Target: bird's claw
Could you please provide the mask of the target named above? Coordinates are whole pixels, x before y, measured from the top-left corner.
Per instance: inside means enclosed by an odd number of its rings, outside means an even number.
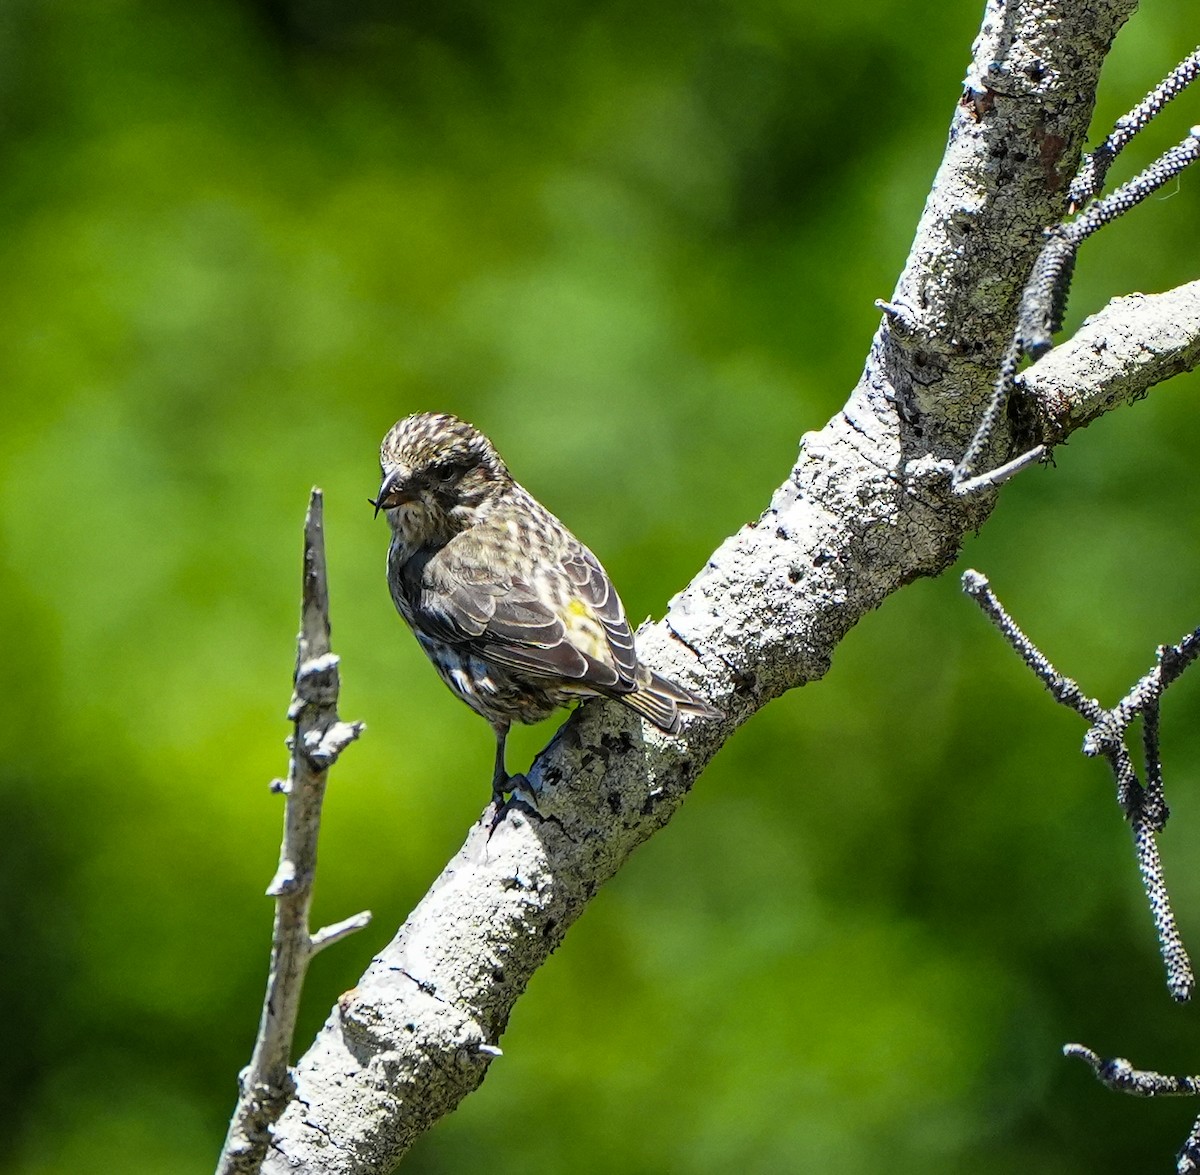
[[[492,832],[502,819],[510,803],[519,799],[517,793],[522,792],[532,799],[533,791],[526,776],[522,774],[508,775],[502,783],[494,784],[491,799],[482,818]]]

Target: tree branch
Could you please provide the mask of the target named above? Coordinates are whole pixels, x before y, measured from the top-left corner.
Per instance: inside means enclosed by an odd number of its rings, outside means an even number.
[[[991,590],[987,578],[975,570],[967,570],[962,577],[963,590],[972,597],[1030,669],[1059,703],[1073,709],[1091,725],[1083,744],[1083,754],[1106,757],[1117,783],[1117,799],[1122,811],[1131,824],[1139,868],[1166,969],[1168,990],[1177,1002],[1189,1001],[1195,987],[1195,976],[1175,920],[1165,882],[1155,835],[1164,829],[1169,813],[1164,794],[1159,738],[1159,703],[1163,691],[1200,655],[1200,629],[1184,636],[1177,646],[1159,646],[1156,666],[1144,675],[1115,707],[1107,709],[1083,693],[1077,683],[1059,672],[1010,617]],[[1126,741],[1129,726],[1139,716],[1143,722],[1146,781],[1144,787],[1138,779]]]
[[[1102,311],[1086,320],[1074,336],[1049,352],[1020,376],[1025,396],[1024,406],[1034,415],[1033,430],[1046,444],[1055,444],[1110,410],[1144,397],[1152,386],[1200,365],[1200,280],[1160,294],[1134,294],[1113,300]]]
[[[413,1140],[483,1080],[515,1001],[596,891],[640,843],[669,820],[720,743],[773,696],[824,675],[836,644],[861,617],[914,577],[937,574],[952,563],[964,538],[986,521],[995,493],[955,497],[948,474],[975,427],[1012,334],[1020,292],[1043,240],[1042,227],[1061,218],[1092,108],[1101,61],[1136,0],[990,2],[950,132],[948,148],[920,222],[913,249],[872,345],[863,376],[844,407],[821,431],[805,435],[797,462],[759,520],[724,542],[660,622],[638,633],[643,658],[721,705],[726,721],[688,724],[678,737],[660,734],[617,705],[589,702],[565,723],[529,771],[530,796],[509,805],[494,829],[479,823],[402,929],[333,1012],[296,1071],[299,1093],[277,1126],[266,1172],[386,1173]],[[1007,457],[1009,439],[1003,426],[992,437],[993,457]]]
[[[286,795],[285,822],[279,865],[267,892],[276,902],[270,970],[257,1039],[250,1064],[241,1076],[239,1097],[217,1168],[218,1175],[252,1175],[259,1171],[271,1139],[271,1129],[296,1091],[289,1064],[304,977],[312,957],[322,948],[369,923],[370,913],[364,912],[310,935],[309,915],[316,864],[318,832],[328,770],[341,752],[364,730],[361,723],[347,724],[338,719],[338,658],[331,652],[321,491],[313,489],[306,517],[301,619],[293,694],[287,717],[294,722],[288,780],[274,782],[272,788]]]

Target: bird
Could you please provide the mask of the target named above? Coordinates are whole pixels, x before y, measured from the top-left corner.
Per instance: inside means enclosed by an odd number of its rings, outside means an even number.
[[[450,690],[491,724],[496,740],[491,799],[499,807],[512,787],[505,761],[506,741],[512,722],[535,723],[570,703],[594,697],[615,699],[668,733],[677,733],[684,713],[714,720],[722,713],[696,694],[641,663],[620,597],[598,559],[563,523],[514,480],[492,442],[474,426],[451,414],[423,412],[400,419],[386,434],[380,448],[381,482],[377,497],[368,501],[391,525],[386,577],[395,607]]]

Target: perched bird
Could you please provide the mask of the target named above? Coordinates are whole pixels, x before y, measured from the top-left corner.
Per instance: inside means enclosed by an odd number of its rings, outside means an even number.
[[[387,562],[388,583],[395,605],[448,687],[492,725],[497,742],[492,791],[498,805],[510,781],[505,766],[505,741],[512,722],[535,723],[576,699],[601,696],[618,700],[669,733],[677,731],[682,712],[715,718],[721,714],[697,696],[639,663],[632,633],[616,591],[599,561],[562,523],[514,480],[490,441],[471,425],[449,414],[420,413],[398,421],[381,444],[382,484],[372,506],[386,514],[392,533]]]

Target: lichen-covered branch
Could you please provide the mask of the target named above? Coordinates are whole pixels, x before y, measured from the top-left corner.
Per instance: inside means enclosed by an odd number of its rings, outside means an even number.
[[[1045,355],[1022,375],[1023,406],[1033,417],[1033,429],[1047,444],[1054,444],[1114,408],[1141,399],[1155,385],[1200,365],[1200,280],[1160,294],[1134,294],[1117,299],[1086,321],[1074,336]]]
[[[998,367],[993,391],[951,478],[955,493],[964,496],[995,489],[1022,469],[1042,458],[1055,439],[1046,438],[1001,465],[985,461],[985,472],[976,471],[994,441],[1017,383],[1020,363],[1026,357],[1037,360],[1053,348],[1053,336],[1061,329],[1079,247],[1088,237],[1127,213],[1200,158],[1200,127],[1192,127],[1185,138],[1108,196],[1099,196],[1108,167],[1115,155],[1197,76],[1199,59],[1195,52],[1177,66],[1135,109],[1118,121],[1113,133],[1087,159],[1070,186],[1067,211],[1075,214],[1083,200],[1089,201],[1078,215],[1046,228],[1044,242],[1023,289],[1012,339]]]

